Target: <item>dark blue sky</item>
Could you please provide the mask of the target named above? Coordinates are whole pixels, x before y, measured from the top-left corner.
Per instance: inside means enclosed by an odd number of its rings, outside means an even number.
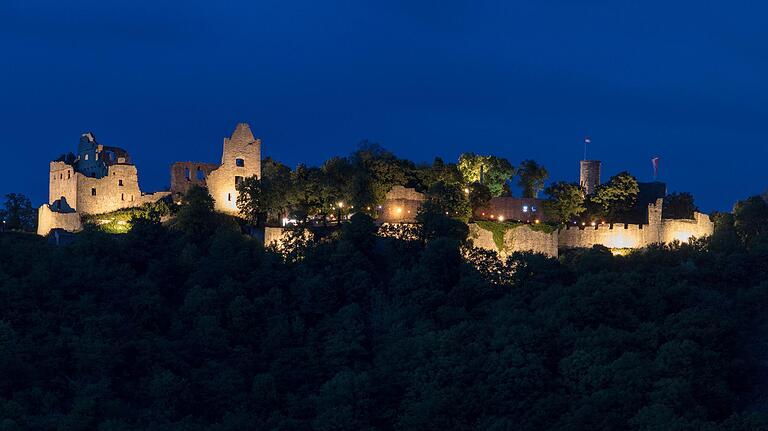
[[[0,1],[0,134],[5,162],[0,170],[0,193],[23,192],[39,204],[46,200],[48,161],[65,151],[74,151],[81,133],[91,129],[101,143],[128,148],[138,166],[142,188],[150,192],[168,185],[170,164],[177,160],[218,161],[223,137],[244,120],[263,141],[263,152],[293,166],[300,162],[316,164],[331,156],[350,154],[361,139],[375,140],[402,157],[427,162],[438,156],[454,161],[461,152],[491,153],[508,158],[514,164],[531,157],[548,167],[552,179],[577,180],[583,135],[593,137],[589,157],[603,159],[604,178],[626,168],[642,180],[651,179],[651,156],[661,156],[661,177],[672,191],[691,191],[704,211],[729,209],[734,201],[768,188],[768,49],[768,6],[762,2],[640,1],[362,1],[23,1]]]

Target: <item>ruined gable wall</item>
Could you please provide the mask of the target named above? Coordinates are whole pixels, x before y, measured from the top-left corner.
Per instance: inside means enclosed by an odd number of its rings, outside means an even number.
[[[49,175],[49,196],[48,203],[53,204],[58,201],[62,201],[63,206],[76,209],[77,195],[77,176],[73,166],[59,161],[54,161],[50,163]]]
[[[238,193],[236,189],[236,176],[244,179],[252,176],[261,177],[261,141],[254,138],[247,124],[240,122],[230,138],[224,138],[222,158],[222,164],[216,169],[211,171],[206,181],[210,195],[214,198],[214,205],[216,210],[236,215],[239,211],[236,205]],[[238,166],[238,159],[243,160],[243,166]]]
[[[38,210],[38,220],[37,233],[43,236],[47,235],[53,228],[61,228],[71,232],[75,232],[82,229],[80,215],[76,212],[63,213],[52,211],[50,206],[43,204]]]

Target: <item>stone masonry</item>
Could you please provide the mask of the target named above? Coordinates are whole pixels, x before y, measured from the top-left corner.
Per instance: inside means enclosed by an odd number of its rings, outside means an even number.
[[[78,155],[69,161],[66,157],[61,160],[51,161],[49,169],[49,201],[39,209],[39,215],[43,222],[38,225],[38,234],[45,235],[53,228],[61,228],[67,230],[79,230],[79,216],[83,214],[101,214],[125,208],[136,207],[146,203],[156,201],[168,195],[168,192],[144,193],[139,189],[137,167],[131,163],[129,154],[121,148],[105,146],[97,142],[93,134],[89,132],[82,135],[78,147]]]
[[[237,215],[238,211],[236,204],[238,193],[236,189],[237,184],[244,179],[253,176],[260,178],[261,174],[261,140],[254,137],[247,123],[239,123],[230,137],[224,139],[221,164],[217,165],[213,164],[193,162],[178,162],[173,164],[171,170],[171,192],[176,200],[181,200],[184,194],[194,185],[206,186],[214,200],[215,210]]]

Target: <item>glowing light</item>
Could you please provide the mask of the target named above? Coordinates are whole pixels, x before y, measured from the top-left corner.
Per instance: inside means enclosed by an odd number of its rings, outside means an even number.
[[[540,222],[539,218],[538,220],[537,218],[535,221],[535,224],[539,224]]]
[[[401,207],[397,207],[395,210],[397,214],[403,213],[402,212],[402,208]]]
[[[500,215],[498,217],[498,221],[502,222],[504,221],[504,217]]]
[[[522,210],[524,213],[528,212],[529,208],[528,205],[523,205]]]
[[[344,203],[340,201],[337,204],[338,207],[341,208],[344,206]]]
[[[676,240],[682,243],[688,243],[690,240],[694,235],[692,233],[683,231],[684,232],[675,232],[673,236],[675,240]]]
[[[584,226],[587,224],[584,222],[582,222],[581,225]]]
[[[470,190],[468,188],[464,188],[464,192],[465,194],[469,194]]]
[[[591,226],[595,226],[597,224],[594,222],[595,221],[591,222]]]

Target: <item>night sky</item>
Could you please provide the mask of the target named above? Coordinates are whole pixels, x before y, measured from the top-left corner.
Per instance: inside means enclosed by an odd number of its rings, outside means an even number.
[[[0,1],[0,138],[5,162],[0,170],[0,193],[24,192],[39,206],[46,198],[48,161],[76,147],[81,133],[91,130],[102,144],[127,148],[138,166],[141,186],[147,192],[168,186],[170,163],[183,160],[219,162],[223,137],[244,120],[263,141],[262,153],[294,166],[298,163],[318,164],[330,156],[350,154],[362,139],[375,140],[401,157],[429,163],[437,155],[454,162],[462,151],[506,156],[514,164],[531,157],[548,167],[551,180],[577,181],[585,134],[593,138],[588,157],[603,160],[603,178],[627,169],[643,181],[652,179],[651,156],[661,156],[660,178],[674,191],[691,191],[702,210],[729,210],[734,201],[768,189],[768,48],[768,6],[760,2],[659,1],[377,1],[63,1]]]

